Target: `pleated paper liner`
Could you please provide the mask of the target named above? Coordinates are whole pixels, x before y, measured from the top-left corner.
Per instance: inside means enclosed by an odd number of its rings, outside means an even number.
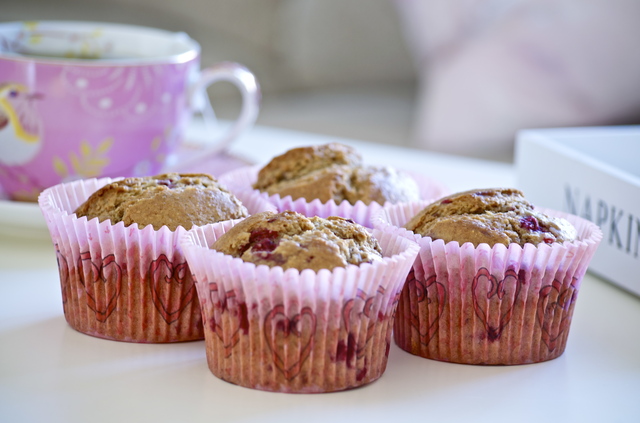
[[[409,237],[399,236],[397,230],[374,231],[385,256],[383,261],[319,271],[289,269],[285,271],[280,267],[258,266],[208,248],[218,237],[232,226],[232,221],[196,228],[183,238],[182,246],[195,277],[205,323],[206,356],[211,372],[220,379],[249,388],[271,391],[302,393],[314,393],[338,391],[365,385],[379,379],[386,369],[391,339],[392,323],[400,291],[418,251],[418,245]]]
[[[578,233],[578,241],[549,245],[511,244],[508,248],[500,244],[491,248],[485,243],[475,248],[470,242],[461,246],[456,242],[447,242],[414,235],[420,246],[420,252],[410,272],[400,298],[394,326],[394,340],[399,347],[413,354],[435,360],[467,364],[512,365],[547,361],[560,356],[565,350],[573,313],[583,277],[602,238],[602,232],[596,225],[582,218],[553,210],[536,209],[551,216],[563,217],[574,225]],[[401,227],[428,204],[427,202],[384,207],[373,219],[375,228]]]
[[[77,218],[73,211],[99,188],[111,182],[110,178],[86,180],[57,185],[46,190],[40,195],[39,202],[55,248],[59,270],[64,314],[70,326],[80,332],[97,337],[120,341],[147,343],[161,343],[199,340],[204,338],[201,315],[195,284],[178,240],[187,231],[180,227],[173,233],[166,226],[156,231],[150,225],[140,230],[136,224],[125,227],[123,222],[113,225],[108,220],[99,224],[98,219]],[[273,210],[273,206],[258,196],[245,192],[237,195],[250,212]]]
[[[372,228],[371,217],[383,206],[376,202],[367,205],[360,201],[353,205],[346,200],[338,204],[333,200],[323,203],[319,200],[308,201],[303,198],[293,200],[291,196],[282,197],[278,194],[270,195],[253,189],[252,185],[257,179],[261,166],[245,166],[226,173],[220,176],[220,181],[231,189],[239,191],[252,190],[261,195],[277,206],[278,211],[295,210],[308,216],[318,216],[322,217],[335,216],[349,217],[365,227]],[[413,172],[407,172],[417,182],[420,190],[420,199],[425,200],[441,198],[449,193],[448,189],[438,181]]]

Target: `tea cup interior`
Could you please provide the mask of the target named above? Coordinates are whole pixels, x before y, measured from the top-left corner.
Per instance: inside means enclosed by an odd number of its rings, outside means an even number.
[[[168,31],[160,29],[109,23],[87,22],[43,21],[41,22],[13,22],[0,24],[0,56],[19,58],[27,58],[40,61],[57,60],[88,62],[97,61],[101,64],[112,61],[116,62],[139,61],[145,62],[157,60],[165,62],[170,58],[178,62],[189,60],[199,53],[200,45],[185,33]]]

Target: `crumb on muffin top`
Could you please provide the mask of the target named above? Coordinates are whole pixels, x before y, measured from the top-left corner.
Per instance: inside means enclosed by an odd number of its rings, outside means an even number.
[[[160,175],[145,177],[132,177],[112,182],[99,189],[74,211],[78,217],[97,218],[101,221],[111,220],[112,225],[122,221],[127,226],[137,222],[139,229],[151,224],[156,231],[165,225],[174,232],[179,226],[189,229],[194,225],[199,226],[224,220],[243,218],[248,215],[248,211],[236,197],[212,176],[207,174],[188,174],[169,173]]]
[[[523,246],[527,243],[537,244],[542,243],[549,244],[575,240],[577,235],[574,227],[564,219],[551,217],[535,210],[533,205],[527,201],[520,190],[509,188],[497,188],[493,189],[477,189],[458,193],[442,198],[426,207],[412,218],[404,227],[423,236],[428,236],[434,239],[441,239],[446,242],[455,241],[461,243],[470,242],[477,246],[483,242],[491,246],[500,243],[508,246],[511,242]]]
[[[307,217],[294,211],[285,211],[280,213],[268,212],[257,213],[241,221],[218,239],[210,248],[258,265],[279,266],[284,268],[309,269],[316,271],[323,269],[331,270],[336,267],[344,267],[350,264],[357,265],[382,259],[382,252],[376,239],[362,226],[349,219],[333,216],[327,218],[315,217]]]

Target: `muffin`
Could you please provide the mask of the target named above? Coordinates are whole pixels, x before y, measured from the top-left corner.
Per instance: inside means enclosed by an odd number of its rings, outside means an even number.
[[[275,209],[269,202],[249,193],[234,195],[209,175],[167,174],[151,177],[114,180],[109,178],[83,180],[54,186],[43,191],[38,199],[55,247],[60,275],[64,314],[69,325],[80,332],[98,337],[120,341],[153,343],[176,342],[203,339],[201,312],[192,275],[177,240],[194,225],[246,216],[250,213]]]
[[[357,387],[377,380],[386,369],[391,339],[392,323],[400,291],[418,251],[418,246],[410,237],[393,228],[371,232],[351,220],[339,217],[317,218],[287,211],[279,213],[258,213],[238,222],[227,222],[195,228],[183,238],[182,245],[190,267],[194,273],[204,319],[207,363],[214,375],[229,382],[254,389],[296,393],[338,391]]]
[[[499,189],[472,190],[448,196],[426,207],[412,218],[404,227],[420,235],[442,240],[446,242],[457,241],[460,245],[470,241],[475,247],[482,243],[492,246],[498,243],[508,246],[511,242],[523,246],[528,243],[536,245],[543,242],[548,244],[575,240],[577,234],[574,227],[565,219],[551,217],[537,211],[525,198],[521,191],[509,188],[497,188]]]
[[[281,155],[274,158],[260,170],[253,188],[273,195],[277,194],[282,197],[291,196],[293,200],[301,198],[311,201],[317,199],[324,203],[333,199],[336,203],[347,201],[351,204],[361,201],[366,205],[374,201],[380,204],[388,202],[394,203],[420,200],[418,184],[408,175],[390,167],[374,166],[365,166],[360,155],[351,147],[336,143],[326,144],[292,149]]]
[[[358,223],[371,228],[370,217],[382,204],[408,202],[436,198],[448,193],[444,186],[423,176],[400,171],[390,166],[379,166],[365,165],[359,153],[352,147],[336,143],[322,145],[294,148],[274,158],[263,167],[256,166],[238,169],[221,176],[221,181],[236,190],[253,189],[263,193],[280,211],[295,210],[307,215],[316,215],[318,209],[328,210],[330,214],[324,215],[350,216]]]
[[[474,189],[431,202],[422,202],[386,207],[373,218],[375,228],[404,227],[410,230],[420,246],[420,252],[409,274],[400,298],[394,326],[394,340],[399,347],[412,354],[436,360],[468,364],[511,365],[541,362],[556,358],[564,352],[574,308],[582,279],[602,238],[602,232],[596,225],[577,216],[532,206],[517,189]]]
[[[242,218],[248,215],[247,210],[237,198],[211,175],[203,174],[185,174],[169,173],[150,177],[134,177],[119,180],[106,185],[91,195],[75,212],[78,217],[98,218],[100,222],[109,219],[113,225],[122,221],[126,227],[137,222],[139,230],[150,224],[157,231],[163,226],[167,226],[173,232],[179,227],[189,229],[194,225],[200,226],[209,223]]]
[[[292,211],[286,211],[278,214],[267,212],[256,214],[238,224],[216,241],[212,248],[218,251],[257,265],[279,266],[284,269],[295,268],[299,270],[310,269],[316,271],[338,267],[344,267],[349,264],[356,265],[382,259],[381,251],[377,242],[362,226],[355,224],[353,220],[332,216],[325,219],[316,216],[307,217]]]

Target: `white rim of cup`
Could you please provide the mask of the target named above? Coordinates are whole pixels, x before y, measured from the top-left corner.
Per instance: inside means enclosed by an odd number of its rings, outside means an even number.
[[[73,26],[77,29],[88,29],[95,30],[99,28],[106,30],[111,29],[143,31],[148,34],[167,38],[174,37],[184,43],[185,47],[184,51],[179,53],[149,57],[119,58],[111,58],[91,60],[70,58],[60,59],[43,56],[26,56],[0,49],[0,59],[28,62],[36,62],[46,64],[72,64],[76,66],[98,67],[111,66],[136,66],[154,64],[176,64],[188,62],[198,57],[202,51],[199,43],[184,32],[174,32],[158,28],[135,25],[105,22],[91,21],[33,20],[35,21],[17,21],[0,23],[0,42],[2,38],[2,33],[6,31],[24,29],[27,24],[32,23],[42,26],[55,26],[69,31],[69,26]]]

